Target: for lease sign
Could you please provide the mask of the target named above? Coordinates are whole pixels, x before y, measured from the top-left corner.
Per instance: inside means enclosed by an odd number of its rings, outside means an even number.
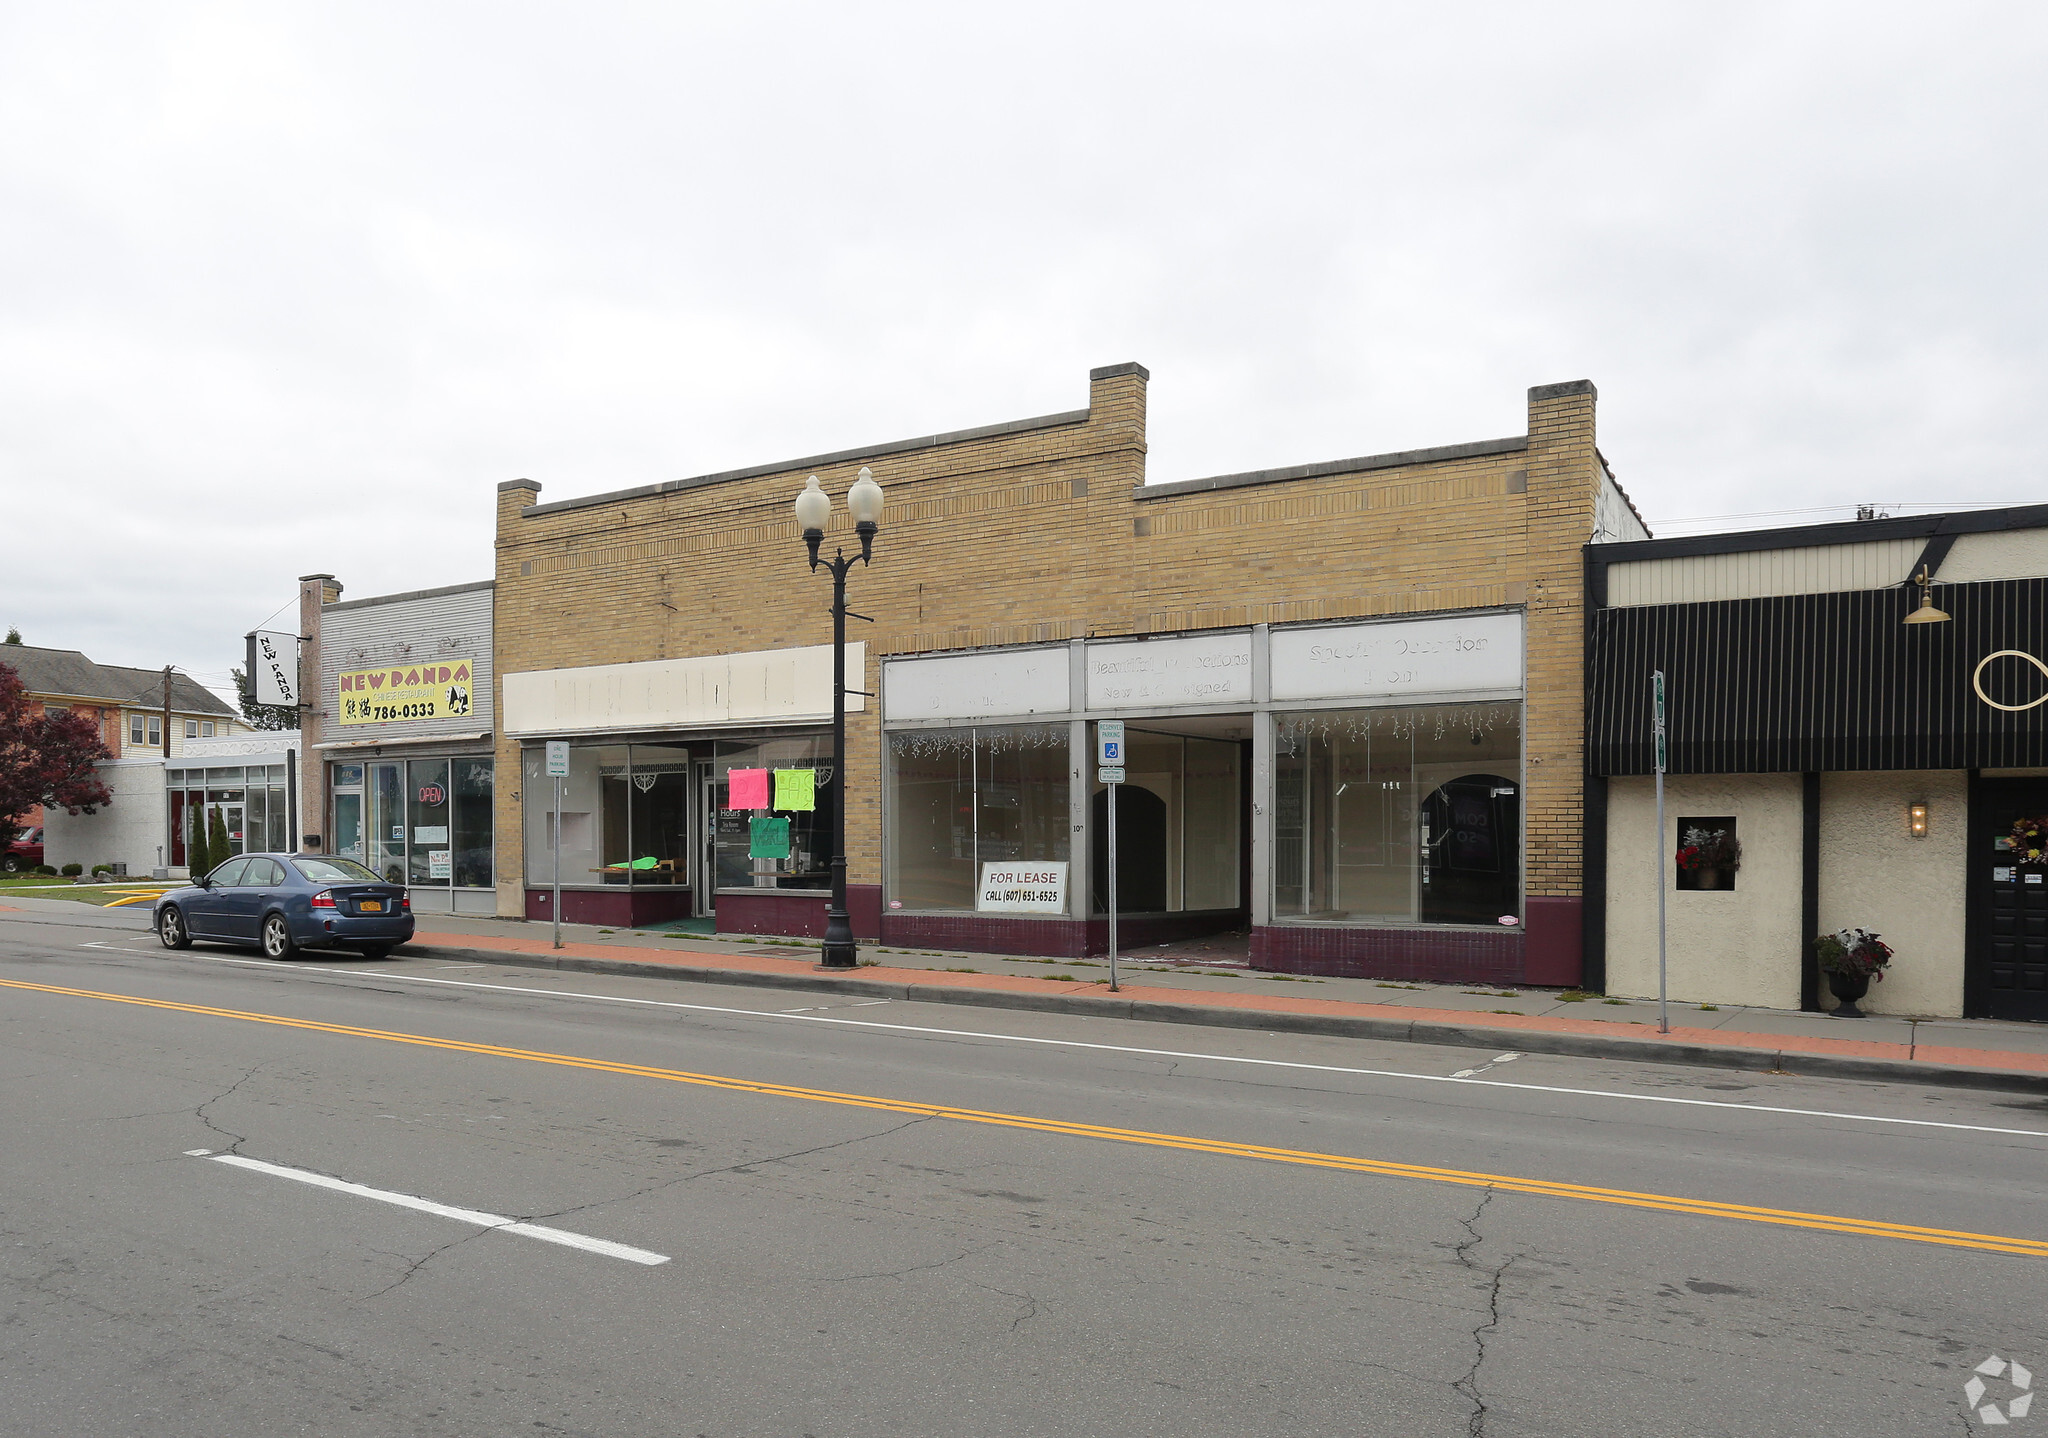
[[[976,909],[981,912],[1055,914],[1065,913],[1068,863],[1064,861],[983,863]]]
[[[395,666],[387,668],[345,671],[339,675],[338,711],[341,724],[354,725],[467,716],[471,709],[471,669],[466,662],[452,664]]]

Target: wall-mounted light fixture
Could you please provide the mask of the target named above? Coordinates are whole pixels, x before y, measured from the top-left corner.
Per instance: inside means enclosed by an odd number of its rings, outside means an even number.
[[[1905,617],[1904,624],[1918,624],[1948,622],[1951,616],[1931,603],[1931,574],[1924,564],[1919,572],[1910,582],[1919,584],[1921,592],[1920,607]]]
[[[1910,836],[1917,839],[1926,837],[1928,833],[1928,805],[1923,801],[1908,804],[1908,827]]]

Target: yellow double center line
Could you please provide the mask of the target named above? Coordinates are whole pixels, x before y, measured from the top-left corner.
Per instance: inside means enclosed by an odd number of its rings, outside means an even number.
[[[1059,1135],[1638,1208],[2036,1257],[2048,1258],[2048,1243],[2044,1241],[1550,1181],[1121,1128],[757,1081],[621,1062],[58,986],[0,979],[0,987],[109,1002],[641,1078],[648,1078],[721,1090],[803,1100]]]

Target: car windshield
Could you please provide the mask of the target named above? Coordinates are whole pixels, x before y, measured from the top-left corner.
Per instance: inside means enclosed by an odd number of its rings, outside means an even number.
[[[353,860],[333,858],[303,858],[292,861],[294,865],[303,876],[312,882],[382,882],[374,872]]]

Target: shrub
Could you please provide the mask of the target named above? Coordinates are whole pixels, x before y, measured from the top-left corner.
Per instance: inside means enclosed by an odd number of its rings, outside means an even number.
[[[70,863],[62,866],[61,875],[67,877],[76,877],[83,873],[83,866],[78,863]]]
[[[49,865],[45,864],[36,867],[35,871],[38,875],[54,877],[58,875],[57,869]]]
[[[111,875],[114,867],[110,864],[99,864],[94,866],[91,871],[92,875],[96,877],[103,875]]]

